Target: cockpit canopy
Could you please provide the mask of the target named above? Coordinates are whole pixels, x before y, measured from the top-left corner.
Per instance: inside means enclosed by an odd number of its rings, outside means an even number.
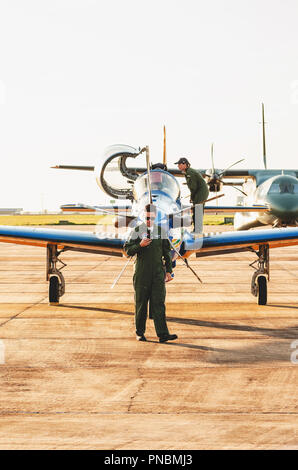
[[[291,176],[280,176],[274,180],[269,189],[269,194],[298,194],[298,184],[297,179]]]
[[[169,173],[160,169],[150,170],[150,181],[151,187],[152,197],[160,196],[169,197],[172,201],[176,201],[180,196],[180,187],[175,177]],[[135,182],[133,190],[134,200],[141,200],[144,196],[148,194],[149,190],[148,185],[148,177],[147,172],[137,178]]]

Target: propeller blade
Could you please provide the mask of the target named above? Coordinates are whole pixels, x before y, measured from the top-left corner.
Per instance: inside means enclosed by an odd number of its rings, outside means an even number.
[[[152,204],[152,196],[151,189],[150,172],[150,163],[149,148],[150,147],[146,146],[146,156],[147,174],[148,186],[149,200],[149,204]]]
[[[177,212],[169,214],[169,218],[171,216],[175,216],[185,211],[189,210],[194,207],[195,207],[193,204],[192,206],[186,207],[183,209]],[[209,202],[215,199],[217,199],[221,197],[225,196],[225,194],[220,194],[220,195],[210,198],[202,202],[204,203]]]
[[[168,239],[168,240],[172,248],[176,253],[178,256],[184,263],[192,272],[198,280],[201,284],[202,282],[202,281],[195,271],[191,267],[189,264],[187,259],[183,258],[174,246],[169,238]]]
[[[213,155],[214,151],[213,153],[214,148],[214,144],[212,142],[211,149],[211,154],[212,170],[212,176],[215,172],[214,163],[214,159]]]
[[[233,188],[241,192],[243,195],[248,196],[244,191],[240,189],[235,186],[232,186]]]
[[[234,166],[239,163],[245,160],[244,158],[234,163],[228,167],[223,171],[219,174],[219,177],[221,177],[226,171]]]
[[[132,258],[133,257],[129,257],[128,261],[127,262],[117,277],[114,281],[110,288],[113,289],[117,283],[127,267]]]
[[[263,146],[263,158],[264,168],[267,169],[267,164],[266,151],[266,147],[265,130],[265,122],[264,107],[264,103],[262,103],[262,128]]]
[[[136,218],[135,216],[125,214],[117,213],[114,212],[114,213],[104,209],[98,206],[91,206],[83,204],[80,204],[80,206],[81,206],[88,209],[92,209],[96,212],[100,212],[105,214],[114,216],[115,217],[121,217],[128,218],[132,219],[132,220]]]
[[[208,202],[212,201],[212,200],[220,198],[225,196],[225,194],[221,194],[217,196],[215,196],[206,200],[205,203]]]
[[[163,155],[163,163],[166,167],[167,163],[166,148],[166,129],[164,125],[163,129],[164,133],[164,140]]]

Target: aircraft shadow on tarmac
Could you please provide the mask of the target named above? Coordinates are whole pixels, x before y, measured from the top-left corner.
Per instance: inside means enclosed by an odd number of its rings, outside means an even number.
[[[291,348],[291,342],[279,341],[271,342],[259,342],[243,348],[238,348],[225,351],[220,353],[217,351],[209,355],[206,362],[220,364],[245,364],[268,363],[272,364],[276,362],[283,362],[287,365],[291,365],[291,358],[293,351]]]
[[[290,327],[281,329],[265,328],[255,326],[231,324],[220,322],[200,320],[188,319],[184,319],[172,317],[167,317],[167,322],[173,322],[203,327],[221,329],[239,331],[250,332],[255,333],[259,333],[266,336],[274,337],[284,339],[298,339],[298,325],[294,327]]]
[[[180,324],[191,325],[199,327],[203,327],[221,329],[259,333],[263,335],[285,339],[298,339],[298,325],[294,327],[282,328],[284,329],[279,328],[275,329],[271,328],[264,328],[255,326],[231,324],[223,322],[219,322],[175,317],[169,316],[167,318],[167,322],[180,323]],[[60,304],[60,307],[93,311],[112,313],[134,316],[134,312],[114,309],[86,306],[82,306],[66,304]],[[286,307],[283,305],[270,305],[273,307]],[[287,305],[286,308],[298,308],[294,306],[289,307]]]
[[[164,345],[172,347],[198,350],[207,353],[202,360],[207,363],[214,364],[232,365],[264,363],[284,362],[287,364],[291,364],[291,355],[293,351],[291,348],[291,343],[283,341],[270,342],[266,342],[261,342],[255,343],[251,346],[242,348],[228,349],[197,345],[186,343],[178,343],[174,342],[164,343]],[[150,340],[147,339],[147,343],[159,343],[158,341]]]
[[[175,342],[164,343],[165,346],[171,346],[181,348],[188,348],[208,353],[204,359],[206,362],[220,364],[251,364],[261,362],[270,362],[281,361],[289,363],[293,351],[291,348],[292,341],[279,341],[273,342],[269,340],[270,338],[278,338],[282,340],[294,340],[298,338],[298,326],[285,328],[281,329],[265,328],[255,326],[231,324],[222,322],[209,321],[174,317],[167,317],[167,321],[171,323],[190,325],[197,327],[203,327],[220,329],[232,331],[240,331],[260,334],[269,337],[267,341],[256,343],[257,338],[253,338],[254,343],[250,346],[242,348],[226,349],[194,344]],[[134,312],[130,312],[121,310],[87,306],[67,305],[60,304],[61,307],[74,308],[78,309],[112,313],[134,316]],[[147,339],[147,343],[160,343],[156,340],[151,340]],[[281,307],[285,308],[285,305],[271,305],[271,307]],[[227,338],[215,338],[216,341]],[[286,308],[297,308],[294,305]]]
[[[134,312],[132,312],[121,310],[105,308],[96,307],[86,306],[80,305],[82,306],[77,305],[73,305],[60,303],[59,306],[59,307],[75,309],[88,310],[88,311],[101,312],[113,313],[134,316]]]
[[[298,309],[298,306],[283,305],[271,304],[267,304],[267,307],[285,308],[296,309]]]

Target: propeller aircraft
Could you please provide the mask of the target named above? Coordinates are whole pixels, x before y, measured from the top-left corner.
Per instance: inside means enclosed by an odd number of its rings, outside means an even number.
[[[211,149],[211,153],[212,169],[198,169],[205,178],[210,190],[208,191],[217,193],[222,190],[225,185],[233,187],[244,195],[243,200],[243,205],[239,206],[222,206],[206,207],[204,212],[229,213],[235,213],[234,222],[234,228],[237,230],[245,230],[266,225],[270,225],[274,227],[298,226],[298,169],[267,169],[267,163],[265,129],[264,104],[262,102],[262,129],[263,157],[264,169],[231,170],[231,168],[242,161],[241,159],[224,170],[215,169],[213,155],[213,143]],[[181,176],[177,170],[168,170],[177,176]],[[233,182],[228,182],[224,180],[233,180]],[[249,209],[254,206],[254,210]],[[241,190],[238,186],[242,186]]]
[[[190,256],[204,257],[236,252],[249,251],[256,255],[256,260],[250,264],[254,269],[251,281],[251,293],[256,296],[259,304],[264,306],[267,302],[267,282],[269,278],[269,252],[271,248],[298,245],[298,227],[257,230],[245,230],[211,234],[203,234],[203,211],[202,204],[195,207],[196,215],[200,222],[200,232],[194,234],[188,230],[190,223],[184,212],[189,209],[182,206],[181,199],[180,186],[175,176],[167,169],[165,139],[164,141],[163,163],[150,165],[149,147],[140,148],[119,144],[110,146],[106,149],[95,167],[73,166],[60,165],[54,168],[72,169],[87,171],[94,171],[97,183],[104,192],[115,199],[131,200],[131,209],[129,214],[117,213],[117,224],[124,227],[125,233],[113,234],[45,228],[38,228],[14,226],[0,226],[0,242],[46,247],[46,278],[49,283],[49,304],[57,304],[65,292],[65,280],[61,271],[65,265],[61,259],[63,253],[70,250],[88,253],[96,253],[110,256],[127,257],[123,248],[129,234],[127,228],[134,227],[144,220],[144,207],[149,203],[154,204],[156,208],[155,224],[161,226],[171,244],[173,265],[174,267],[177,259],[181,259],[201,283],[200,278],[190,266],[188,261]],[[133,168],[126,165],[128,159],[135,159],[145,152],[146,157],[146,169]],[[115,215],[115,213],[98,206],[82,206],[101,212]],[[246,206],[244,210],[260,211],[260,206]],[[274,184],[280,184],[277,179]],[[208,211],[208,205],[203,209]]]

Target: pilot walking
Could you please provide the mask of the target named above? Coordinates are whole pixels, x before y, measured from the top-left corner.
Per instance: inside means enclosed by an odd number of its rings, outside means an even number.
[[[200,172],[190,167],[190,164],[187,158],[182,157],[174,164],[177,164],[180,171],[185,174],[186,183],[190,191],[190,201],[194,207],[192,209],[192,216],[194,229],[194,233],[198,231],[198,223],[196,223],[195,211],[195,205],[204,203],[207,200],[209,193],[208,185],[207,184]]]
[[[156,215],[156,210],[155,206],[149,204],[145,207],[146,213],[146,224],[142,224],[136,227],[131,234],[129,240],[124,244],[124,249],[128,256],[137,256],[133,281],[135,292],[135,314],[136,336],[138,341],[146,341],[145,335],[148,303],[150,302],[150,308],[157,336],[159,337],[159,342],[164,342],[177,339],[177,335],[169,333],[166,321],[165,308],[165,300],[166,292],[165,283],[172,280],[172,272],[171,249],[168,238],[162,237],[161,229],[154,222]]]

